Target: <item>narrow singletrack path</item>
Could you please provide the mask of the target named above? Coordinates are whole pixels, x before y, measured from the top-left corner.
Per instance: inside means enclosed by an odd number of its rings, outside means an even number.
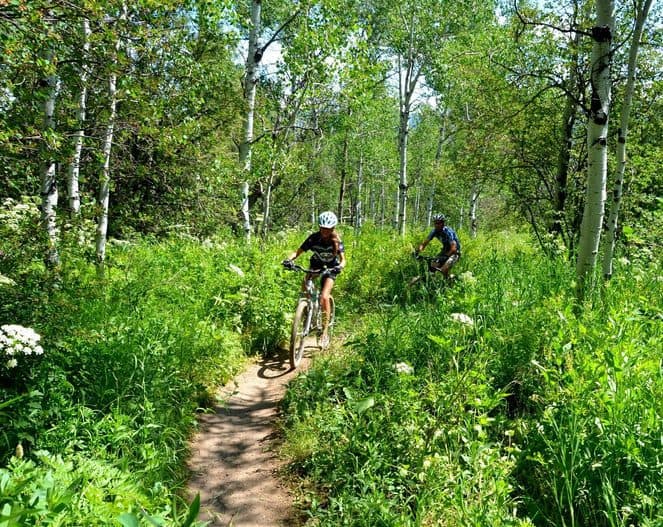
[[[300,524],[293,503],[294,497],[277,474],[283,463],[275,450],[275,423],[278,417],[278,404],[284,395],[287,383],[309,364],[311,354],[320,352],[312,338],[311,344],[307,342],[303,361],[297,370],[290,371],[287,349],[253,364],[220,391],[219,402],[211,412],[199,416],[199,430],[191,444],[191,457],[188,464],[191,474],[188,491],[191,498],[199,492],[201,499],[200,520],[208,521],[211,527],[291,527]]]

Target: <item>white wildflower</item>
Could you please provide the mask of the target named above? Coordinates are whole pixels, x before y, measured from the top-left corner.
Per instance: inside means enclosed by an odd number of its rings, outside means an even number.
[[[476,278],[471,271],[468,270],[460,274],[459,277],[462,281],[467,283],[469,284],[473,284],[477,282]]]
[[[8,324],[0,326],[0,356],[4,356],[10,358],[5,362],[6,368],[13,368],[17,366],[18,362],[17,356],[43,355],[44,349],[38,344],[41,338],[33,329],[17,325]]]
[[[452,313],[450,316],[453,321],[466,325],[471,326],[475,325],[474,324],[474,320],[473,322],[472,318],[465,314],[461,313]]]
[[[621,265],[626,266],[630,265],[630,263],[629,259],[625,257],[620,257],[618,261],[619,261]]]
[[[229,269],[241,277],[243,277],[246,275],[245,274],[242,269],[237,266],[233,264],[229,264]]]
[[[0,285],[12,286],[16,286],[16,282],[10,278],[1,274],[0,275]]]
[[[410,375],[414,373],[414,368],[408,364],[404,362],[401,362],[394,364],[394,369],[399,373],[406,374]]]

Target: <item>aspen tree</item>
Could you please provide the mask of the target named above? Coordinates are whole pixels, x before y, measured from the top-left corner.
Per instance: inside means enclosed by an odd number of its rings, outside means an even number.
[[[82,31],[83,41],[81,62],[80,79],[81,90],[78,98],[77,117],[77,128],[74,134],[74,151],[69,165],[68,184],[68,191],[69,207],[71,212],[74,216],[78,216],[80,209],[80,197],[79,184],[80,162],[84,139],[85,134],[84,129],[84,125],[86,118],[87,92],[87,85],[89,73],[89,66],[87,62],[90,45],[89,39],[90,35],[90,24],[88,18],[83,18],[82,25]]]
[[[109,205],[111,174],[111,155],[114,131],[117,112],[117,71],[118,55],[122,45],[122,39],[119,35],[116,40],[112,57],[111,71],[108,81],[109,115],[106,127],[103,144],[103,164],[100,178],[98,198],[99,216],[96,235],[96,257],[98,274],[103,278],[104,272],[109,212]],[[127,17],[127,5],[123,4],[119,20],[124,21]]]
[[[612,45],[614,26],[614,0],[596,0],[596,21],[592,31],[593,44],[591,58],[591,99],[587,127],[587,138],[588,160],[586,196],[581,226],[576,267],[576,295],[579,300],[583,300],[588,288],[592,285],[597,258],[606,197],[608,127],[611,98],[611,71]]]
[[[623,185],[626,162],[626,144],[628,132],[629,118],[635,85],[638,53],[645,22],[652,4],[653,0],[638,0],[636,4],[635,25],[629,51],[627,79],[621,111],[617,143],[617,164],[612,195],[612,201],[607,224],[607,241],[604,249],[602,271],[605,279],[610,279],[613,271],[612,266],[615,244],[619,211],[623,190]]]

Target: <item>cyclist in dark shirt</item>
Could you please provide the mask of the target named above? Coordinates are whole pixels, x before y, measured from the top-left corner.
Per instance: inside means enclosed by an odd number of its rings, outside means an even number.
[[[448,278],[450,269],[456,264],[460,257],[461,253],[461,247],[460,242],[456,233],[451,227],[445,225],[445,215],[437,213],[433,216],[434,224],[434,229],[429,233],[427,237],[418,247],[416,253],[421,253],[433,238],[437,238],[442,244],[442,249],[435,261],[430,263],[430,270],[433,271],[437,270],[442,272],[445,278]]]
[[[322,311],[322,325],[321,346],[325,347],[329,344],[328,329],[330,310],[330,296],[336,277],[346,265],[344,245],[335,229],[338,222],[336,215],[331,210],[319,214],[319,231],[315,232],[308,236],[298,249],[287,258],[291,263],[304,252],[311,251],[310,264],[310,269],[320,270],[325,269],[329,270],[322,279],[320,298],[320,303]]]

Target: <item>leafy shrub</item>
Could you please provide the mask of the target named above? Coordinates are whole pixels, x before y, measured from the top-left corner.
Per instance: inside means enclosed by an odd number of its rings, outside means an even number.
[[[187,505],[173,500],[160,485],[156,485],[146,493],[132,475],[121,471],[110,465],[78,455],[72,456],[69,460],[41,451],[35,453],[35,460],[13,459],[7,468],[0,468],[0,524],[10,527],[44,524],[66,526],[99,526],[116,524],[135,511],[135,517],[149,517],[152,524],[182,524],[188,513]]]

